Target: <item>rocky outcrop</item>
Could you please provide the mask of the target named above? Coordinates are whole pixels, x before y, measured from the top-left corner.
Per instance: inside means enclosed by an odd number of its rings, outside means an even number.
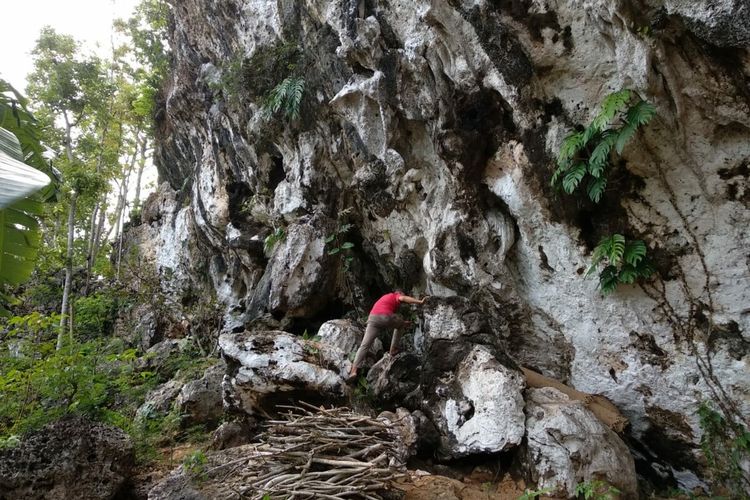
[[[260,314],[287,316],[305,326],[321,324],[346,309],[364,315],[378,293],[397,286],[441,296],[463,296],[480,307],[477,342],[506,367],[503,350],[531,368],[585,392],[606,396],[630,419],[630,435],[671,466],[661,470],[688,489],[701,484],[700,429],[696,408],[709,393],[738,418],[750,416],[745,369],[750,326],[747,251],[750,241],[747,172],[750,155],[750,98],[748,91],[747,7],[742,1],[622,0],[492,2],[488,1],[278,2],[228,0],[219,4],[187,0],[172,3],[171,41],[175,62],[157,125],[157,164],[165,183],[149,202],[134,238],[176,297],[213,293],[226,306],[225,331],[243,331],[245,322]],[[598,205],[550,190],[549,181],[562,139],[575,128],[589,123],[606,94],[627,87],[657,106],[657,117],[613,157],[608,189]],[[603,300],[594,279],[585,279],[591,251],[600,239],[615,232],[646,241],[659,274],[650,284],[623,286]],[[262,105],[267,92],[288,76],[305,78],[300,120],[263,116]],[[472,346],[441,354],[453,341],[436,332],[422,345],[435,377],[464,361]],[[282,228],[286,237],[267,252],[264,239]]]
[[[343,378],[351,366],[342,351],[317,342],[303,340],[288,333],[279,331],[259,332],[221,335],[219,341],[220,352],[227,365],[227,371],[223,383],[224,404],[228,409],[244,412],[250,415],[266,415],[273,412],[276,402],[288,402],[294,398],[310,402],[325,400],[339,400],[346,392],[346,385]]]
[[[500,452],[519,444],[524,436],[523,391],[525,384],[521,373],[504,366],[485,348],[477,346],[460,362],[455,372],[449,372],[435,382],[429,390],[425,390],[425,395],[429,402],[423,407],[441,433],[440,451],[445,457],[455,458],[475,454]]]
[[[106,499],[123,498],[129,487],[128,481],[135,462],[134,446],[129,437],[121,430],[80,417],[67,418],[48,425],[27,437],[16,447],[8,449],[0,449],[0,497],[17,500],[75,498]]]
[[[207,369],[200,379],[187,382],[182,387],[176,399],[175,404],[184,418],[186,424],[209,424],[218,422],[223,414],[222,381],[226,370],[224,365],[220,363]]]
[[[621,492],[623,498],[638,498],[637,480],[633,458],[624,442],[589,411],[582,402],[572,400],[554,388],[528,389],[526,400],[526,432],[525,459],[533,482],[541,488],[548,488],[557,495],[572,497],[578,484],[598,480],[615,487]]]
[[[142,420],[152,418],[159,418],[169,413],[184,384],[182,380],[172,379],[157,387],[151,391],[146,395],[144,403],[140,406],[136,412],[136,419]]]

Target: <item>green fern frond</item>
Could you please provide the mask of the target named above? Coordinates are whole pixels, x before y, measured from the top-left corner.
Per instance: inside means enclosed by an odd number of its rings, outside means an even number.
[[[601,131],[600,129],[596,127],[592,124],[584,130],[583,135],[583,144],[584,146],[597,136]]]
[[[640,126],[644,125],[650,121],[656,114],[656,107],[647,101],[640,100],[627,111],[626,118],[626,122]]]
[[[575,155],[584,145],[584,135],[581,131],[570,135],[565,138],[562,143],[558,160],[558,164],[562,164],[568,160],[572,159]]]
[[[644,279],[649,277],[656,272],[655,268],[651,263],[644,260],[636,267],[638,273],[638,277]]]
[[[626,123],[619,131],[617,135],[617,139],[615,143],[615,148],[618,154],[621,154],[623,150],[625,145],[632,137],[635,133],[638,125],[631,123]]]
[[[611,294],[616,288],[619,282],[618,277],[618,272],[616,266],[610,265],[605,268],[600,275],[600,288],[604,296]]]
[[[607,131],[602,136],[602,140],[594,149],[589,160],[589,171],[593,177],[600,177],[606,167],[611,149],[617,139],[617,134],[611,131]]]
[[[637,266],[646,254],[647,250],[644,242],[640,240],[634,240],[627,243],[623,257],[625,262],[633,266]]]
[[[610,94],[602,101],[600,113],[593,119],[591,126],[598,130],[602,130],[609,126],[609,125],[617,114],[625,109],[632,96],[632,92],[627,89],[626,89]]]
[[[607,183],[607,177],[600,177],[598,178],[593,178],[589,183],[587,191],[590,199],[596,203],[600,201],[603,194],[605,190]]]
[[[621,262],[624,254],[625,248],[625,240],[624,236],[618,234],[614,234],[611,238],[611,244],[608,259],[612,265],[619,265]]]
[[[553,174],[550,184],[554,187],[558,184],[560,178],[568,169],[568,165],[562,165],[557,168]]]
[[[567,194],[571,194],[575,189],[585,175],[587,169],[585,163],[579,163],[569,170],[563,179],[562,184],[563,188]]]
[[[625,264],[621,269],[618,276],[618,282],[626,284],[630,284],[634,283],[638,275],[637,269],[633,266],[629,264]]]
[[[269,92],[264,108],[268,114],[275,114],[282,110],[284,117],[290,117],[296,120],[299,116],[300,105],[304,91],[305,82],[303,78],[287,77]]]

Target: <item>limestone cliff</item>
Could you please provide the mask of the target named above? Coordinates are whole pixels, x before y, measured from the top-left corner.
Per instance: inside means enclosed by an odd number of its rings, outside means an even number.
[[[699,484],[705,465],[697,452],[701,433],[696,412],[700,402],[709,399],[740,419],[750,416],[748,361],[750,317],[750,186],[750,9],[744,1],[620,0],[456,0],[222,1],[174,0],[171,31],[174,65],[158,117],[158,167],[164,183],[144,210],[144,223],[130,234],[163,275],[168,289],[187,303],[213,293],[226,308],[225,331],[232,331],[268,313],[297,333],[352,310],[362,314],[378,293],[398,285],[416,293],[463,296],[505,320],[497,333],[515,360],[586,392],[604,394],[630,419],[633,450],[687,487]],[[623,149],[602,201],[597,205],[552,190],[548,183],[565,134],[592,119],[603,96],[627,87],[656,106],[658,115]],[[602,299],[596,279],[583,277],[598,239],[616,232],[646,241],[660,276],[644,286],[629,285]],[[263,115],[263,100],[270,90],[292,73],[305,79],[299,120]],[[280,229],[284,236],[270,249],[263,247],[267,236]],[[355,247],[330,255],[344,241]]]

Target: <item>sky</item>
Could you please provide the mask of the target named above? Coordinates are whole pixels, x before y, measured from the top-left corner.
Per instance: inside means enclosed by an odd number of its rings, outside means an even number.
[[[26,77],[32,70],[33,66],[30,54],[43,26],[50,25],[57,33],[70,35],[80,42],[85,50],[93,51],[103,57],[108,57],[111,52],[112,21],[117,18],[129,18],[139,0],[17,0],[4,2],[2,12],[4,22],[0,34],[0,76],[25,95]],[[144,172],[142,184],[142,197],[153,191],[156,181],[156,168],[150,164]],[[129,191],[129,198],[134,199],[134,188]]]
[[[3,27],[0,31],[0,77],[5,79],[18,90],[22,92],[26,85],[25,77],[33,70],[30,53],[33,48],[42,27],[46,25],[52,26],[58,33],[71,35],[77,40],[84,43],[84,47],[97,52],[104,56],[109,53],[112,20],[118,17],[128,18],[137,4],[138,0],[17,0],[4,2],[2,13],[4,19]]]

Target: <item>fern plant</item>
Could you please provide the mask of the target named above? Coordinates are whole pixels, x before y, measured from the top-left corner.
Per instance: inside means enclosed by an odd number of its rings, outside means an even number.
[[[305,80],[300,77],[287,77],[277,85],[269,92],[264,105],[264,109],[267,115],[273,115],[281,112],[285,118],[298,119],[300,108],[305,86]]]
[[[650,121],[656,113],[655,107],[646,101],[640,99],[633,91],[625,89],[608,95],[602,102],[600,112],[586,129],[569,135],[563,140],[557,162],[557,167],[552,177],[551,184],[555,187],[561,186],[566,193],[571,194],[585,181],[587,194],[592,201],[599,202],[607,186],[607,174],[613,149],[619,154],[638,129]]]
[[[646,257],[647,251],[645,243],[640,240],[633,240],[627,241],[625,237],[619,234],[614,234],[608,237],[603,238],[594,250],[592,263],[586,274],[587,277],[594,272],[601,264],[606,264],[600,274],[599,286],[604,295],[608,295],[614,291],[619,284],[631,284],[640,278],[648,278],[655,270]]]

